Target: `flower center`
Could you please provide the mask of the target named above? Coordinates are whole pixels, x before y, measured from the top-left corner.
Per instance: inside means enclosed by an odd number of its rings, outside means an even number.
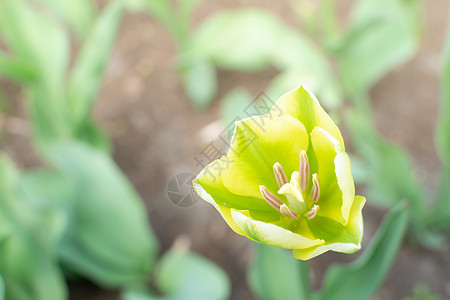
[[[320,197],[319,178],[317,173],[312,175],[312,186],[309,192],[308,192],[310,184],[310,170],[308,158],[306,153],[303,149],[300,153],[299,171],[292,172],[290,183],[280,163],[276,162],[273,167],[275,178],[279,187],[278,194],[285,195],[289,203],[286,204],[274,194],[269,191],[266,187],[262,185],[259,187],[264,200],[268,203],[275,209],[285,216],[291,219],[298,219],[299,216],[303,216],[309,219],[311,219],[315,217],[320,208],[316,203],[317,203]]]

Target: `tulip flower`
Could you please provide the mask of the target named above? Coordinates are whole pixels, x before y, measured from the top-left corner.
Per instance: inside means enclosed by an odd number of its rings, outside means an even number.
[[[329,250],[346,253],[352,253],[360,249],[363,231],[362,211],[365,201],[364,197],[355,195],[355,189],[351,171],[349,158],[345,151],[344,142],[339,130],[312,94],[301,86],[282,96],[268,114],[245,119],[237,122],[227,155],[211,163],[203,169],[193,182],[194,188],[199,195],[217,209],[230,227],[237,233],[260,243],[293,250],[293,257],[303,260],[308,260]]]

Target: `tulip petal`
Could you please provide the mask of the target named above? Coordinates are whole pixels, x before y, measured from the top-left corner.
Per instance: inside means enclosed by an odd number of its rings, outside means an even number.
[[[294,249],[293,254],[294,257],[302,260],[307,260],[319,255],[329,250],[346,253],[352,253],[360,249],[363,233],[362,209],[366,200],[363,196],[356,196],[354,199],[349,219],[349,221],[345,227],[341,227],[340,231],[335,228],[330,227],[330,221],[327,227],[326,222],[322,222],[320,219],[314,223],[315,218],[309,222],[311,231],[319,238],[323,238],[326,242],[324,245],[316,246],[306,249]]]
[[[321,239],[311,239],[271,223],[267,223],[254,220],[240,212],[231,210],[231,215],[235,222],[245,234],[245,236],[250,237],[252,240],[272,246],[290,249],[301,249],[310,248],[316,246],[322,245],[326,242]]]
[[[317,158],[317,172],[320,179],[320,185],[321,197],[319,201],[321,209],[318,215],[333,219],[345,225],[349,218],[349,216],[355,194],[355,189],[350,167],[350,161],[348,155],[344,152],[340,143],[332,135],[322,128],[316,126],[311,133],[311,141],[314,152]]]
[[[266,115],[256,117],[252,117],[236,123],[236,129],[227,156],[230,161],[229,167],[224,170],[222,176],[224,186],[229,189],[232,193],[252,197],[261,197],[259,186],[264,184],[274,195],[278,190],[278,186],[273,173],[273,165],[277,162],[281,163],[286,173],[290,174],[298,169],[300,151],[308,147],[309,139],[304,126],[296,119],[289,115],[285,115],[278,117]]]
[[[245,196],[233,193],[225,187],[222,180],[223,170],[229,167],[230,163],[227,157],[223,156],[222,158],[214,161],[203,169],[193,181],[194,188],[201,198],[214,205],[216,204],[222,207],[232,208],[240,210],[251,210],[277,213],[270,205],[263,200],[261,196],[257,197],[253,197]]]
[[[344,141],[338,128],[321,106],[315,96],[302,86],[301,85],[296,89],[285,94],[276,102],[271,111],[273,114],[278,113],[288,114],[299,120],[305,127],[307,132],[309,133],[317,126],[323,128],[331,134],[341,144],[343,149],[345,150]]]

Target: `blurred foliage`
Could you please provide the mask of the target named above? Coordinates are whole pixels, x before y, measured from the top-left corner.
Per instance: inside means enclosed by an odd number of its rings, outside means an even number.
[[[402,300],[439,300],[442,298],[437,294],[432,293],[426,284],[420,283],[415,285],[413,291],[413,295],[409,297],[406,297]]]
[[[224,300],[229,298],[230,284],[229,280],[224,271],[209,261],[191,252],[186,252],[186,250],[174,248],[164,254],[155,269],[155,283],[158,290],[161,295],[156,295],[148,291],[127,291],[124,295],[124,300],[153,300],[157,299],[178,300],[204,299],[213,300]]]
[[[311,298],[311,287],[307,262],[292,259],[292,255],[283,249],[255,243],[256,255],[248,269],[247,275],[249,284],[252,290],[259,299],[268,300],[278,300],[289,299],[306,300]]]
[[[348,265],[337,264],[330,266],[325,275],[322,291],[317,295],[316,299],[325,300],[343,299],[354,300],[361,300],[370,299],[381,285],[388,274],[391,265],[401,245],[402,240],[407,227],[408,217],[405,204],[401,203],[390,210],[377,230],[376,234],[372,238],[369,244],[359,258]]]
[[[38,169],[29,169],[19,172],[7,157],[0,159],[0,204],[1,208],[0,237],[0,272],[5,284],[6,298],[12,300],[67,299],[67,292],[63,272],[85,277],[106,288],[143,289],[147,287],[152,273],[159,274],[154,267],[159,244],[150,226],[144,204],[128,180],[117,166],[109,154],[110,142],[99,126],[91,118],[91,111],[98,94],[125,6],[136,3],[120,0],[110,1],[99,13],[93,1],[23,0],[5,0],[0,3],[0,40],[7,46],[0,51],[0,75],[16,81],[22,86],[32,123],[34,144],[46,166]],[[180,282],[180,294],[187,288],[183,283],[197,278],[210,280],[213,294],[196,293],[198,299],[226,298],[229,292],[228,278],[215,265],[191,253],[180,255],[168,253],[159,264],[162,290],[175,278]],[[81,40],[81,47],[75,59],[69,48],[71,37],[68,28]],[[182,269],[174,273],[167,271],[166,263],[173,267],[174,263]]]
[[[441,98],[439,112],[439,117],[435,134],[436,147],[442,161],[441,179],[437,193],[437,204],[434,212],[435,218],[435,224],[440,228],[450,228],[450,174],[450,18],[449,18],[446,37],[443,52],[443,64],[441,78]]]
[[[248,269],[248,281],[253,292],[262,300],[281,300],[286,299],[311,300],[332,300],[337,299],[362,300],[369,299],[383,282],[400,247],[407,226],[408,218],[405,204],[400,204],[390,210],[367,247],[357,260],[348,264],[332,264],[327,270],[322,285],[322,291],[311,293],[310,275],[306,263],[298,260],[293,261],[289,254],[283,249],[258,244],[256,248],[256,256]]]
[[[0,161],[0,205],[1,209],[0,238],[0,272],[5,283],[7,299],[45,299],[52,300],[63,299],[67,296],[63,275],[57,263],[56,249],[62,235],[63,228],[66,222],[65,216],[61,211],[41,203],[32,202],[19,188],[21,180],[19,172],[7,158],[2,157]]]
[[[349,25],[343,37],[332,46],[339,64],[340,76],[347,93],[352,97],[367,93],[374,84],[396,66],[410,59],[417,49],[422,28],[421,14],[422,10],[422,1],[416,0],[405,1],[401,0],[361,0],[356,1],[351,13]]]
[[[67,0],[63,1],[59,0],[33,0],[42,4],[53,14],[59,18],[62,22],[66,23],[77,36],[77,37],[82,38],[86,36],[89,32],[95,18],[96,12],[95,2],[91,0]]]

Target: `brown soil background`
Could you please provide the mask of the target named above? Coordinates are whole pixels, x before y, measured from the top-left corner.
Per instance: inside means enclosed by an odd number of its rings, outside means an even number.
[[[251,242],[232,232],[212,206],[201,201],[188,208],[177,207],[166,198],[167,183],[176,174],[186,172],[196,174],[200,170],[194,159],[209,142],[200,137],[199,132],[209,124],[220,118],[220,99],[229,91],[238,86],[244,86],[256,97],[277,73],[274,69],[256,73],[219,72],[219,95],[206,112],[195,112],[183,91],[180,79],[175,70],[177,53],[172,38],[157,22],[145,14],[127,14],[121,26],[117,42],[112,55],[101,93],[93,114],[95,118],[114,140],[114,158],[145,201],[152,225],[161,243],[161,253],[170,247],[176,237],[183,234],[191,238],[193,250],[214,261],[228,273],[233,287],[231,299],[254,299],[246,283],[245,271],[252,254]],[[437,116],[439,93],[439,67],[449,5],[445,0],[425,1],[425,32],[420,50],[412,60],[399,67],[377,84],[371,94],[378,128],[385,137],[405,147],[411,154],[419,176],[429,190],[429,199],[433,198],[440,166],[433,144],[433,132]],[[405,244],[398,256],[385,283],[373,299],[388,300],[401,299],[410,294],[415,284],[425,282],[432,291],[441,295],[442,299],[450,299],[450,251],[433,252]],[[23,103],[15,99],[23,98],[18,87],[2,81],[12,109],[1,127],[0,147],[13,158],[20,167],[37,166],[39,162],[30,145],[29,127]],[[247,6],[262,7],[280,16],[294,27],[295,18],[288,1],[208,0],[200,4],[195,15],[196,24],[212,13],[225,9]],[[118,292],[106,292],[85,281],[70,282],[70,299],[119,299]],[[328,253],[310,261],[315,275],[315,287],[319,288],[324,271],[332,262],[353,260],[358,256]],[[367,244],[385,212],[367,205],[365,209],[365,235],[363,246]],[[338,8],[341,21],[345,23],[352,0],[339,1]],[[356,193],[363,194],[361,187]]]

